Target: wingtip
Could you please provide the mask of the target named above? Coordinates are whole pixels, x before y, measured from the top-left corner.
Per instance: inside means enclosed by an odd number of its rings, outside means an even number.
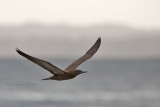
[[[97,41],[100,45],[101,42],[101,37],[99,37]]]
[[[99,37],[97,41],[100,41],[101,43],[101,37]]]
[[[15,49],[17,53],[22,54],[22,52],[17,48]]]
[[[15,49],[17,52],[20,51],[16,46],[16,49]]]

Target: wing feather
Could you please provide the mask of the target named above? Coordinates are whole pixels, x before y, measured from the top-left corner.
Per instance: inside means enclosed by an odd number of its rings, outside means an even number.
[[[100,46],[101,42],[101,38],[99,37],[97,41],[95,43],[85,54],[86,55],[84,55],[78,59],[76,60],[63,71],[68,72],[72,70],[75,70],[80,64],[89,59],[96,53]]]
[[[55,66],[48,62],[37,58],[31,56],[21,51],[17,48],[16,51],[21,55],[31,61],[45,69],[49,71],[50,73],[55,74],[64,74],[64,71]]]

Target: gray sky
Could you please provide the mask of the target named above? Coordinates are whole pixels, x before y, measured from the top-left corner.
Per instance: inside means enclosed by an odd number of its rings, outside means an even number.
[[[108,23],[121,24],[128,25],[137,28],[149,28],[155,29],[153,28],[159,29],[160,27],[160,11],[159,13],[160,7],[160,0],[0,0],[0,24],[7,25],[19,25],[30,22],[34,22],[48,24],[69,24],[71,25],[82,26],[100,24]]]
[[[7,26],[15,25],[11,27],[1,27],[0,34],[0,49],[3,50],[0,54],[0,57],[17,56],[17,54],[14,49],[17,47],[23,50],[28,53],[32,53],[34,55],[51,56],[66,55],[66,49],[70,48],[74,50],[75,53],[70,54],[69,52],[67,56],[71,55],[80,56],[82,52],[86,51],[95,41],[100,35],[102,38],[102,46],[99,52],[99,56],[110,57],[120,57],[143,56],[147,57],[158,56],[160,55],[159,46],[160,41],[158,29],[160,28],[160,0],[0,0],[0,26],[4,25]],[[90,28],[83,29],[73,26],[90,26],[93,25],[102,25],[102,26]],[[54,26],[60,24],[61,26],[53,30],[54,27],[45,26],[43,27],[43,24],[54,25]],[[33,23],[38,23],[42,24],[42,26],[27,26]],[[63,24],[71,25],[71,28],[64,27],[63,28]],[[84,50],[79,50],[83,47],[87,48]],[[149,29],[157,29],[153,31]],[[108,27],[103,26],[104,25],[108,25]],[[83,46],[81,43],[83,40]]]

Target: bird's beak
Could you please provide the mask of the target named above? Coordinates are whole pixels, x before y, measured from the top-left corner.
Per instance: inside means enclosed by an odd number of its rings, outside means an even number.
[[[80,72],[78,73],[80,74],[89,72],[87,71],[82,71]]]

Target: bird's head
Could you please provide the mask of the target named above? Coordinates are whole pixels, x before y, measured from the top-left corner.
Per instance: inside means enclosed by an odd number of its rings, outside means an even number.
[[[78,75],[83,73],[87,73],[87,71],[77,70],[76,70]]]

